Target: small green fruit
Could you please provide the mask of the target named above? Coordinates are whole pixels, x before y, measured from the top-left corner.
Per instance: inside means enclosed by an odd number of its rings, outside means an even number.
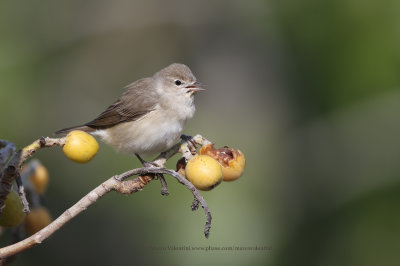
[[[23,211],[23,206],[18,195],[13,191],[11,191],[8,195],[6,199],[5,206],[1,215],[0,220],[0,225],[4,227],[14,227],[22,223],[25,218],[26,214]]]

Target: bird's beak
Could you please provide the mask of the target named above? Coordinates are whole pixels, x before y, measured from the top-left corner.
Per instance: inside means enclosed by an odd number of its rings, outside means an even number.
[[[204,89],[202,84],[196,81],[197,82],[195,82],[192,84],[185,87],[188,89],[188,92],[196,92],[206,90]]]

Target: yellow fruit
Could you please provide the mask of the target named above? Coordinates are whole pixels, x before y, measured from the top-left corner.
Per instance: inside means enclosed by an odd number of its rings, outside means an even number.
[[[209,156],[205,155],[197,155],[189,160],[186,166],[185,170],[186,178],[197,188],[201,190],[210,190],[217,186],[217,185],[221,183],[223,177],[221,168],[218,162]]]
[[[37,166],[33,174],[29,178],[36,192],[40,195],[42,195],[46,189],[49,181],[49,174],[47,170],[44,166],[40,164],[40,165]]]
[[[38,207],[40,208],[32,209],[31,211],[26,217],[24,222],[25,230],[28,235],[32,235],[39,231],[45,227],[52,222],[52,219],[50,214],[48,210],[44,207]]]
[[[200,149],[200,154],[209,156],[213,158],[218,161],[222,168],[223,176],[223,181],[233,181],[239,178],[242,174],[244,170],[246,161],[243,153],[239,150],[235,150],[229,147],[225,147],[218,149],[214,148],[213,144],[209,144],[204,146]]]
[[[14,227],[22,223],[26,215],[23,211],[23,206],[18,195],[13,191],[11,191],[7,196],[4,208],[0,218],[0,225],[6,227]]]
[[[63,147],[63,151],[67,158],[75,162],[82,163],[86,163],[93,159],[97,152],[98,152],[99,146],[95,138],[87,133],[82,131],[72,131],[67,135],[65,144]]]

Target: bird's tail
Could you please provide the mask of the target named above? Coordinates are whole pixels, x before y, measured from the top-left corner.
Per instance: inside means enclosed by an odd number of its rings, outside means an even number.
[[[75,126],[66,128],[59,130],[54,133],[56,135],[66,135],[70,132],[74,130],[80,130],[89,133],[95,131],[95,129],[85,125],[81,125],[79,126]]]

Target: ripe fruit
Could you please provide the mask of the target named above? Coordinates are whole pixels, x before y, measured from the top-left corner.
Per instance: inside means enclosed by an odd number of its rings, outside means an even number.
[[[24,224],[25,230],[28,235],[32,235],[39,231],[45,227],[52,222],[52,219],[50,214],[48,210],[44,207],[38,207],[40,208],[32,209],[30,213],[26,216]]]
[[[17,193],[13,191],[11,191],[7,196],[4,208],[0,218],[0,225],[6,227],[14,227],[22,223],[26,215],[23,211],[23,206]]]
[[[36,168],[33,174],[29,178],[36,192],[40,195],[42,195],[46,189],[49,181],[49,174],[47,170],[43,165],[39,164]]]
[[[222,171],[220,166],[218,162],[209,156],[205,155],[197,155],[189,160],[186,166],[185,170],[186,178],[197,188],[201,190],[210,190],[217,186],[217,185],[221,183],[222,179]]]
[[[242,174],[244,170],[245,164],[245,156],[240,150],[236,150],[226,147],[218,149],[215,149],[213,144],[209,144],[203,146],[200,150],[200,154],[204,155],[208,155],[218,161],[222,168],[223,176],[223,181],[233,181],[239,178]]]
[[[94,137],[85,132],[76,130],[71,132],[67,135],[65,144],[63,147],[63,151],[66,156],[71,160],[75,162],[82,163],[86,163],[93,159],[97,152],[99,148],[98,144]]]

